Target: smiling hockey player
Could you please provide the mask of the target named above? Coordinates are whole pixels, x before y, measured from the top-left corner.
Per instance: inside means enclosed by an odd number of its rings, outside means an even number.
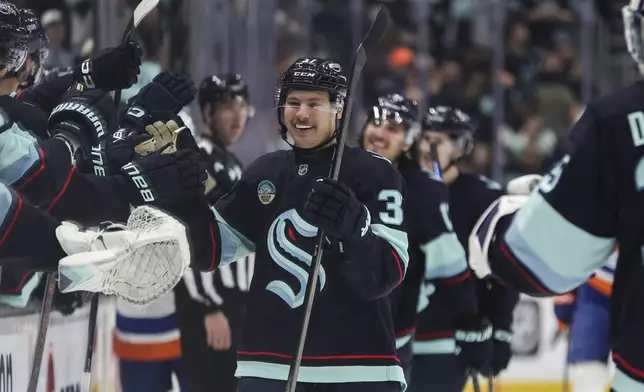
[[[410,245],[410,262],[405,281],[391,296],[398,352],[408,380],[411,374],[412,345],[418,310],[426,308],[434,306],[434,292],[438,291],[437,297],[449,300],[452,310],[446,318],[451,326],[453,318],[473,318],[477,312],[477,304],[474,281],[467,266],[465,253],[454,232],[448,211],[448,191],[443,181],[431,172],[424,171],[408,154],[413,143],[417,142],[420,130],[416,103],[396,94],[378,98],[378,103],[369,110],[367,123],[364,128],[361,142],[364,148],[377,153],[394,162],[405,181],[407,197],[405,208],[407,227]],[[477,327],[470,323],[467,328]]]
[[[530,196],[505,196],[493,203],[477,224],[470,238],[470,265],[480,277],[492,275],[520,291],[534,295],[549,296],[568,292],[584,283],[592,273],[602,267],[618,242],[620,250],[615,271],[611,301],[611,340],[612,358],[618,368],[611,387],[616,392],[644,392],[644,337],[641,332],[644,325],[641,309],[644,297],[641,285],[644,278],[643,242],[644,214],[644,82],[640,81],[614,93],[591,102],[572,130],[573,149],[549,173]],[[642,69],[644,64],[642,1],[634,0],[623,11],[627,44],[632,56]]]
[[[404,231],[403,180],[387,159],[360,149],[346,148],[339,182],[328,178],[346,92],[346,79],[339,65],[331,60],[300,57],[282,76],[278,91],[278,119],[282,136],[291,138],[293,150],[270,153],[258,158],[246,171],[231,191],[222,198],[211,211],[206,205],[191,203],[172,209],[173,213],[189,225],[194,258],[198,268],[206,270],[232,262],[252,252],[256,253],[255,270],[246,308],[236,376],[240,377],[239,390],[243,392],[281,392],[285,387],[289,367],[296,349],[308,269],[312,261],[318,228],[325,229],[327,247],[322,260],[319,289],[313,309],[298,385],[302,390],[368,392],[401,391],[405,385],[403,372],[395,355],[395,340],[387,295],[404,279],[408,259],[406,235]]]

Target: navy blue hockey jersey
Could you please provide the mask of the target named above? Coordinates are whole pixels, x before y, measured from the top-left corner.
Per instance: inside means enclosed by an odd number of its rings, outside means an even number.
[[[405,279],[391,296],[395,330],[397,339],[397,346],[401,347],[413,336],[419,310],[426,308],[435,290],[434,285],[438,279],[456,279],[465,274],[469,274],[464,250],[452,229],[452,224],[448,210],[448,189],[444,182],[432,173],[422,170],[417,163],[406,158],[401,158],[398,168],[405,182],[407,193],[405,208],[405,215],[409,244],[410,261]]]
[[[456,180],[449,185],[449,199],[450,215],[454,231],[462,247],[467,250],[467,242],[469,235],[477,220],[490,204],[502,194],[500,185],[481,175],[466,173],[460,173]],[[455,343],[453,339],[454,329],[452,316],[454,304],[451,298],[437,295],[430,299],[430,305],[423,310],[418,318],[418,326],[414,344],[414,353],[419,355],[428,354],[444,354],[453,352],[455,348]]]
[[[251,165],[230,192],[222,198],[212,210],[217,220],[209,223],[199,213],[197,205],[186,205],[174,212],[205,230],[191,230],[192,239],[200,269],[207,269],[234,261],[252,252],[256,253],[255,271],[248,298],[238,356],[237,376],[286,380],[290,363],[295,352],[303,314],[303,303],[309,266],[312,262],[318,229],[304,220],[298,212],[303,206],[314,178],[328,175],[335,146],[311,154],[289,151],[279,151],[262,156]],[[369,211],[371,223],[360,241],[349,245],[328,237],[319,275],[318,290],[313,307],[299,381],[330,383],[395,381],[405,385],[404,375],[395,354],[395,340],[388,296],[404,278],[408,260],[408,240],[405,232],[403,180],[391,163],[380,156],[366,151],[346,147],[339,181],[351,189]]]
[[[542,181],[538,190],[532,193],[523,206],[514,214],[504,215],[495,226],[494,218],[502,215],[499,202],[492,205],[472,238],[479,242],[484,238],[493,238],[489,245],[488,257],[493,273],[509,285],[532,295],[551,295],[567,292],[584,283],[592,273],[604,264],[614,249],[616,241],[621,245],[615,273],[611,312],[612,351],[617,373],[613,381],[613,389],[618,392],[644,391],[644,337],[641,332],[644,327],[644,319],[642,315],[644,270],[643,246],[644,242],[644,116],[644,82],[638,82],[626,88],[590,103],[572,131],[574,143],[573,150],[560,161]]]

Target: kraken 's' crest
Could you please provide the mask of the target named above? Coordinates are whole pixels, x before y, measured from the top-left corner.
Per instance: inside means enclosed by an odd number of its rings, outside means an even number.
[[[308,276],[307,267],[311,266],[313,255],[295,245],[295,232],[305,238],[315,238],[318,231],[317,227],[311,225],[302,219],[295,210],[291,209],[279,215],[271,225],[268,234],[267,244],[270,256],[277,265],[294,276],[299,281],[299,287],[293,288],[282,280],[271,281],[265,288],[282,298],[291,308],[297,308],[303,304],[304,297]],[[324,268],[320,265],[319,278],[319,290],[322,291],[326,282],[326,274]]]

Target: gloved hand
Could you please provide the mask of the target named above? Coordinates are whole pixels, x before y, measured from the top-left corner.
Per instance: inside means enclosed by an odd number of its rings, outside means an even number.
[[[146,203],[162,206],[170,205],[198,198],[203,196],[207,177],[206,169],[207,165],[198,153],[188,150],[180,150],[170,153],[164,153],[164,150],[158,150],[124,165],[121,170],[120,181],[127,194],[131,204],[136,206]]]
[[[106,143],[106,148],[105,152],[107,165],[109,174],[117,174],[124,165],[130,162],[135,158],[137,154],[144,155],[153,151],[154,143],[151,136],[146,133],[142,134],[132,129],[128,129],[122,128],[110,136]]]
[[[303,209],[303,218],[313,225],[318,227],[334,237],[346,241],[358,240],[368,233],[370,222],[370,216],[366,207],[358,200],[351,189],[335,180],[328,178],[318,178],[313,181]]]
[[[492,326],[487,319],[476,315],[468,315],[455,318],[453,323],[455,332],[454,335],[456,346],[457,363],[464,371],[471,370],[478,372],[484,375],[490,374],[491,368],[491,363],[494,352],[494,345],[492,339]]]
[[[485,282],[486,286],[480,296],[480,306],[483,313],[492,323],[494,330],[493,338],[494,348],[494,354],[491,364],[491,369],[494,375],[498,375],[503,370],[507,367],[512,356],[511,345],[511,334],[514,311],[514,309],[519,300],[519,293],[495,280],[489,279]]]
[[[117,111],[112,99],[108,94],[101,90],[92,90],[78,89],[78,86],[74,86],[64,95],[62,100],[53,110],[48,121],[48,128],[51,137],[60,137],[73,147],[73,151],[82,153],[75,158],[89,161],[92,154],[92,147],[103,146],[109,135],[116,131],[117,117]]]
[[[138,80],[137,76],[140,72],[141,59],[143,52],[134,42],[129,42],[115,48],[108,48],[102,51],[92,58],[86,60],[75,67],[73,72],[75,82],[84,84],[89,89],[100,89],[105,91],[120,90],[125,89],[133,85]]]
[[[494,328],[493,333],[493,348],[494,354],[492,358],[491,365],[492,375],[496,376],[508,367],[511,357],[512,357],[511,342],[512,333],[506,330]]]
[[[185,75],[181,74],[176,74],[169,71],[165,71],[155,77],[152,82],[143,87],[139,93],[131,100],[131,104],[122,121],[123,126],[140,129],[157,121],[167,121],[177,115],[182,108],[192,102],[196,95],[197,91],[193,81]]]

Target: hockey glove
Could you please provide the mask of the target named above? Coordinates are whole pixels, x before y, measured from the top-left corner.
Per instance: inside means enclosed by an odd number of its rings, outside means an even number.
[[[491,365],[492,375],[496,376],[508,367],[511,357],[512,357],[511,342],[512,333],[506,330],[494,328],[493,335],[494,354],[492,358]]]
[[[136,83],[140,70],[142,51],[134,42],[130,42],[115,48],[109,48],[102,51],[95,57],[85,60],[79,65],[75,67],[73,72],[75,81],[84,85],[89,89],[100,89],[107,91],[126,89]]]
[[[183,107],[189,104],[194,100],[197,91],[193,81],[189,79],[186,75],[178,74],[167,71],[156,76],[151,83],[147,84],[133,99],[130,106],[123,119],[123,125],[129,127],[139,129],[143,129],[148,125],[160,120],[164,122],[176,116]]]
[[[131,204],[136,205],[147,203],[163,206],[170,205],[202,197],[204,193],[205,183],[207,179],[206,168],[207,166],[198,153],[188,150],[180,150],[166,155],[160,151],[156,151],[123,166],[121,170],[122,174],[121,180],[125,177],[124,186]]]
[[[93,150],[101,152],[108,137],[116,130],[117,118],[117,111],[112,99],[108,94],[100,90],[82,90],[75,86],[66,93],[61,102],[53,110],[48,120],[49,131],[52,137],[60,137],[71,146],[77,160],[82,159],[82,163],[88,163]]]
[[[338,239],[348,241],[357,240],[367,234],[370,223],[370,215],[366,207],[359,202],[351,189],[335,180],[328,178],[319,178],[312,182],[311,188],[304,206],[304,218],[312,224],[320,228]]]
[[[109,174],[117,174],[123,166],[135,159],[136,155],[145,155],[153,151],[154,143],[150,134],[142,134],[130,129],[120,129],[109,137],[106,144],[106,156],[108,171]]]
[[[493,331],[491,325],[488,320],[475,315],[456,317],[454,323],[457,361],[458,365],[465,371],[470,369],[485,375],[490,373],[491,368],[491,363],[494,348],[492,338]]]

